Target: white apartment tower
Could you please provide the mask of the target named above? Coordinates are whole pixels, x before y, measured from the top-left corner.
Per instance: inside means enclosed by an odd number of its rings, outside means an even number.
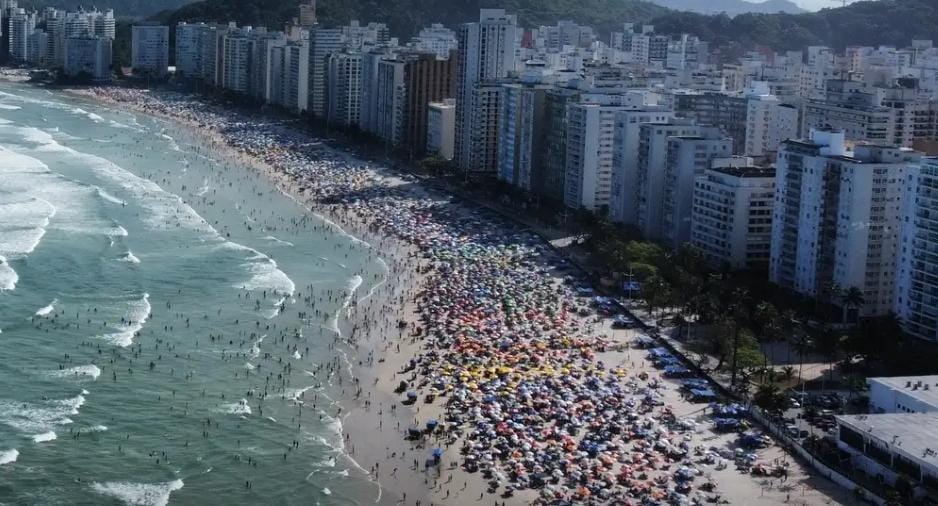
[[[22,62],[26,62],[28,58],[29,37],[34,31],[36,24],[36,16],[34,12],[28,12],[22,8],[12,9],[9,21],[9,47],[10,57],[15,61]]]
[[[456,34],[453,30],[446,28],[441,24],[432,24],[431,26],[421,30],[417,37],[413,39],[414,48],[424,51],[433,52],[442,58],[448,58],[451,51],[456,49],[458,45]]]
[[[428,103],[427,138],[427,152],[436,154],[447,160],[452,160],[454,153],[455,119],[455,111],[456,107],[454,99],[448,99],[443,102],[432,102]]]
[[[615,119],[613,142],[613,167],[609,213],[610,220],[616,223],[637,225],[639,189],[636,183],[638,179],[638,155],[640,126],[644,124],[666,124],[674,118],[674,112],[664,107],[656,106],[634,110],[626,110],[618,112]]]
[[[798,137],[799,129],[799,111],[797,107],[780,102],[778,98],[770,93],[768,82],[755,82],[751,89],[747,91],[747,108],[744,152],[746,156],[759,157],[773,157],[782,141]]]
[[[183,22],[179,22],[176,27],[175,58],[176,73],[188,77],[200,77],[202,69],[202,34],[207,31],[207,27],[204,23],[190,24]]]
[[[376,106],[373,120],[374,134],[392,145],[399,145],[403,138],[403,124],[404,78],[405,62],[401,59],[383,59],[378,62],[377,71],[377,81],[375,91],[375,98]]]
[[[329,123],[346,127],[354,126],[359,124],[361,110],[362,88],[362,54],[357,51],[348,51],[340,53],[333,53],[329,58],[327,119]]]
[[[31,64],[39,66],[46,66],[50,64],[51,60],[49,59],[51,42],[48,33],[41,29],[36,29],[28,36],[27,49],[27,61]]]
[[[93,80],[99,82],[105,82],[111,80],[112,50],[112,41],[106,37],[90,37],[74,37],[66,39],[65,58],[63,70],[66,75],[74,77],[84,74],[88,76]]]
[[[635,223],[625,222],[638,227],[646,237],[664,238],[664,207],[666,192],[670,190],[673,181],[669,174],[669,142],[672,137],[689,136],[700,136],[711,128],[698,126],[691,121],[676,118],[664,123],[652,123],[639,125],[637,150],[621,161],[627,165],[634,164],[633,196],[629,201],[635,205],[634,211]]]
[[[109,9],[108,11],[102,12],[96,10],[88,13],[91,21],[92,30],[95,36],[106,38],[113,41],[116,35],[116,22],[113,10]]]
[[[727,268],[735,270],[759,270],[767,268],[769,262],[772,230],[772,214],[775,191],[775,169],[750,166],[753,159],[744,159],[751,163],[733,163],[738,159],[731,159],[729,164],[719,159],[713,160],[713,166],[695,181],[691,227],[691,243],[711,266],[718,269]]]
[[[515,67],[515,56],[518,37],[517,18],[500,9],[481,9],[479,22],[465,24],[460,27],[458,44],[459,52],[456,92],[457,107],[455,152],[454,157],[458,167],[468,176],[477,175],[494,176],[497,170],[498,148],[499,88],[491,83],[507,76]]]
[[[325,117],[327,105],[326,93],[328,64],[329,55],[340,51],[345,47],[346,39],[343,28],[332,28],[328,29],[316,27],[310,30],[309,53],[309,82],[308,86],[309,96],[309,108],[316,116]]]
[[[843,133],[812,130],[808,140],[790,140],[783,143],[777,164],[775,201],[769,274],[772,282],[803,295],[840,305],[840,290],[855,288],[862,290],[866,303],[855,316],[869,317],[887,314],[894,306],[902,194],[909,164],[917,162],[922,155],[910,149],[875,145],[857,145],[852,153],[846,150]]]
[[[284,59],[282,67],[284,73],[282,94],[284,106],[293,111],[299,113],[308,110],[309,104],[309,56],[310,48],[308,39],[289,42],[284,51]]]
[[[664,170],[664,186],[659,216],[660,221],[656,224],[649,223],[646,230],[653,231],[648,237],[659,240],[676,249],[691,240],[691,220],[695,180],[702,176],[715,158],[726,158],[732,155],[732,140],[724,136],[717,127],[702,128],[699,135],[687,135],[670,137],[667,142],[667,153]]]
[[[938,249],[938,158],[924,158],[918,166],[911,167],[907,175],[902,214],[903,219],[899,252],[900,263],[897,276],[895,312],[907,333],[929,341],[938,341],[938,257],[935,253]]]
[[[251,90],[252,78],[254,46],[253,30],[249,27],[229,30],[223,39],[223,63],[222,86],[226,89],[239,93],[246,94]]]
[[[498,179],[524,191],[533,191],[536,185],[537,170],[546,138],[546,94],[553,86],[545,84],[509,83],[502,86],[499,150]]]
[[[134,72],[157,77],[165,76],[168,72],[169,56],[169,27],[154,23],[134,24],[132,30],[132,65]]]
[[[566,119],[567,125],[566,157],[564,183],[564,204],[571,209],[582,209],[605,214],[610,204],[611,185],[613,165],[613,139],[616,113],[623,111],[627,107],[620,106],[593,104],[572,104],[567,107]]]

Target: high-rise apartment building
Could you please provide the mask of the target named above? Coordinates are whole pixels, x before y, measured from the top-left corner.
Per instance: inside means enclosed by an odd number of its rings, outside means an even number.
[[[112,50],[112,41],[108,37],[98,36],[89,36],[87,37],[73,37],[66,39],[65,58],[63,70],[66,76],[77,77],[84,75],[97,82],[106,82],[111,80]]]
[[[9,28],[9,53],[12,60],[19,62],[26,62],[28,58],[29,38],[32,34],[36,26],[36,16],[34,12],[28,12],[22,8],[10,9]]]
[[[855,288],[862,291],[866,302],[862,308],[856,308],[860,317],[883,315],[892,310],[894,304],[902,194],[909,165],[918,161],[922,155],[906,148],[867,144],[856,145],[853,152],[847,151],[842,132],[812,130],[808,140],[787,140],[779,152],[776,176],[776,200],[774,209],[770,268],[769,273],[772,282],[802,295],[840,305],[840,291]]]
[[[775,169],[752,166],[749,158],[747,163],[738,163],[736,159],[729,159],[727,163],[720,159],[714,160],[711,168],[695,181],[691,222],[691,243],[714,269],[761,270],[768,268],[772,233],[772,218],[775,189]]]
[[[714,159],[731,157],[732,153],[732,140],[724,136],[717,127],[703,129],[696,135],[673,136],[667,140],[667,152],[664,169],[664,187],[661,204],[660,221],[656,224],[649,223],[646,229],[654,232],[647,237],[660,240],[675,250],[691,240],[691,222],[695,181],[705,173]]]
[[[465,24],[460,27],[458,44],[459,48],[456,93],[457,106],[455,159],[457,166],[469,176],[493,176],[497,173],[498,157],[498,129],[500,87],[494,84],[499,79],[506,77],[515,67],[515,58],[518,35],[517,18],[500,9],[481,9],[479,22]]]
[[[361,52],[353,50],[348,50],[337,53],[333,53],[329,56],[328,75],[328,104],[326,118],[329,123],[344,127],[357,126],[360,120],[362,91],[362,64],[363,60]]]
[[[165,76],[168,72],[169,58],[169,27],[155,23],[142,23],[133,25],[132,30],[132,67],[135,74],[147,75],[157,77]]]
[[[930,341],[938,341],[938,254],[938,168],[938,158],[924,158],[921,163],[910,168],[905,183],[900,243],[898,250],[900,260],[896,281],[896,296],[895,311],[906,332],[916,337]]]
[[[441,157],[446,160],[452,160],[454,153],[455,119],[455,99],[447,99],[441,102],[432,102],[428,104],[427,133],[427,152]]]
[[[309,33],[309,64],[308,89],[309,95],[308,102],[310,111],[318,117],[325,117],[327,102],[326,95],[328,59],[330,54],[341,51],[345,47],[346,37],[342,28],[328,28],[313,27]]]

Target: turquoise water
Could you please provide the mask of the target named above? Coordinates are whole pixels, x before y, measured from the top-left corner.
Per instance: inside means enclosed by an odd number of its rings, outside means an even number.
[[[0,93],[0,386],[0,504],[214,504],[263,502],[271,504],[373,504],[377,487],[342,458],[341,422],[331,401],[342,394],[331,365],[337,352],[328,348],[343,325],[343,307],[369,290],[387,270],[365,245],[324,224],[249,169],[213,159],[211,151],[163,120],[97,106],[41,89],[3,84]]]

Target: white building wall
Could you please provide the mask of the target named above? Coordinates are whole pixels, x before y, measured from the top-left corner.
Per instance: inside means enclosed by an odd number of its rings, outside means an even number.
[[[182,22],[176,26],[175,63],[177,73],[190,77],[200,77],[202,72],[202,48],[201,37],[206,25],[202,24],[189,24]]]
[[[76,76],[84,72],[91,76],[95,81],[109,81],[111,77],[112,53],[112,44],[109,38],[101,37],[77,37],[66,39],[65,52],[65,60],[63,70],[67,76]]]
[[[455,100],[439,103],[428,103],[428,128],[427,151],[431,153],[435,153],[447,160],[452,160],[454,154],[455,120]]]
[[[135,72],[157,76],[164,76],[168,72],[169,58],[169,26],[145,24],[146,25],[133,25],[132,30],[132,66]]]
[[[497,168],[497,147],[478,145],[473,141],[484,142],[490,139],[498,139],[498,120],[497,107],[492,110],[489,103],[494,97],[490,91],[476,91],[478,86],[507,76],[509,71],[514,70],[518,33],[516,17],[500,9],[481,9],[480,22],[464,24],[459,31],[459,64],[457,72],[457,114],[455,160],[458,166],[469,173],[495,175]]]
[[[638,168],[639,131],[641,125],[651,123],[662,124],[674,119],[674,113],[664,108],[626,110],[618,112],[615,119],[613,143],[613,173],[611,183],[609,217],[614,223],[637,224],[637,212],[639,203]]]

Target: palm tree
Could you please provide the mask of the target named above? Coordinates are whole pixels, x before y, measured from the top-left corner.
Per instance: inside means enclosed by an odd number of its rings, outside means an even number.
[[[684,335],[684,330],[686,327],[689,332],[690,328],[690,321],[685,317],[683,313],[678,313],[673,319],[673,323],[678,329],[678,336],[677,336],[679,340],[683,339]]]
[[[740,336],[743,325],[750,320],[750,305],[749,292],[744,288],[739,288],[733,291],[732,300],[730,305],[731,311],[734,316],[734,327],[732,349],[732,364],[731,385],[736,386],[737,374],[737,360]]]
[[[866,303],[863,291],[856,287],[851,287],[841,292],[840,296],[843,307],[842,323],[846,325],[848,317],[848,310],[852,308],[855,309],[859,308],[865,305]]]
[[[803,332],[796,333],[795,339],[792,343],[792,345],[799,357],[798,380],[800,384],[803,380],[803,376],[802,376],[804,360],[805,355],[811,350],[811,341],[807,334]]]
[[[782,393],[779,387],[773,383],[761,383],[758,387],[753,397],[755,404],[764,410],[771,411],[782,407],[783,399]]]
[[[840,348],[844,339],[843,335],[839,334],[829,327],[822,325],[812,331],[812,341],[816,350],[825,357],[829,365],[829,373],[831,381],[833,381],[833,367],[840,352]]]
[[[800,323],[797,319],[797,315],[792,309],[787,309],[780,314],[778,319],[779,331],[782,335],[782,339],[789,343],[786,347],[787,352],[786,360],[787,364],[791,362],[790,352],[792,347],[791,344],[794,340],[794,336],[800,325]]]

